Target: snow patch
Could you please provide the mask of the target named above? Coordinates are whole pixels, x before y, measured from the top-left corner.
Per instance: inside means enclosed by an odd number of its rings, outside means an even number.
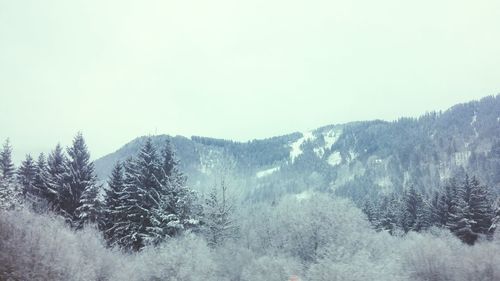
[[[336,142],[340,136],[341,134],[341,130],[334,131],[336,130],[333,129],[323,134],[324,141],[325,143],[323,147],[314,148],[314,151],[316,155],[320,158],[322,158],[326,150],[329,150]]]
[[[280,167],[276,167],[272,168],[260,171],[256,173],[256,177],[259,178],[265,177],[270,175],[280,170]]]
[[[307,191],[304,191],[295,195],[296,199],[299,201],[307,200],[311,198],[312,194],[313,193],[309,190],[305,190]]]
[[[315,139],[315,138],[312,132],[310,131],[311,132],[306,132],[302,133],[302,137],[293,143],[292,142],[291,147],[290,158],[292,163],[294,162],[296,158],[302,154],[303,152],[301,148],[302,144],[306,142],[307,141],[311,141]]]
[[[348,161],[349,163],[354,160],[358,157],[358,155],[355,151],[351,149],[350,151],[349,149],[349,157]]]
[[[336,151],[335,151],[328,157],[327,161],[331,166],[335,166],[339,165],[342,161],[342,158],[340,152]]]
[[[330,130],[329,132],[324,135],[325,144],[325,148],[328,149],[330,149],[336,142],[339,138],[341,134],[341,130],[337,131],[333,130]]]
[[[477,114],[478,113],[474,112],[474,115],[470,124],[472,127],[474,131],[476,138],[479,136],[478,132],[475,126],[475,124],[477,121]]]

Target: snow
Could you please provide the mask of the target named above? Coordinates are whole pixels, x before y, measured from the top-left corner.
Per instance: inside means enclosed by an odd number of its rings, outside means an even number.
[[[256,177],[259,178],[265,177],[270,175],[280,170],[280,169],[279,165],[278,167],[274,167],[269,169],[263,170],[256,173]]]
[[[311,198],[312,194],[313,193],[309,190],[305,190],[307,191],[304,191],[295,195],[296,199],[299,201],[307,200]]]
[[[336,151],[335,151],[328,157],[327,161],[331,166],[335,166],[339,165],[342,161],[342,158],[340,152]]]
[[[340,136],[341,134],[341,130],[336,130],[332,129],[327,132],[323,134],[324,141],[325,143],[323,147],[319,147],[315,148],[314,149],[315,154],[320,158],[322,158],[326,150],[329,150],[333,146]]]
[[[349,162],[357,158],[358,154],[353,150],[350,150],[349,153]]]
[[[298,139],[298,140],[291,144],[291,148],[290,157],[292,163],[294,162],[296,158],[300,156],[303,152],[301,148],[302,144],[308,141],[311,141],[315,139],[315,137],[311,131],[307,132],[302,133],[302,137]]]
[[[341,134],[341,131],[336,131],[332,129],[328,133],[324,135],[325,144],[325,148],[328,149],[330,149],[333,145],[337,141]]]
[[[470,124],[474,130],[474,131],[476,138],[479,136],[478,132],[475,126],[475,124],[477,121],[477,114],[478,113],[474,112],[474,115]]]
[[[464,151],[462,152],[458,152],[453,154],[453,158],[452,160],[456,166],[459,166],[466,167],[468,163],[471,153],[470,151]]]

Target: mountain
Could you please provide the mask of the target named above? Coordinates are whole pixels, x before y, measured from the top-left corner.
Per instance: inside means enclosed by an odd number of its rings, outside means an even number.
[[[154,143],[159,144],[170,138],[181,162],[181,168],[188,176],[188,184],[205,192],[223,174],[249,200],[271,200],[287,193],[295,193],[306,197],[309,190],[329,191],[358,200],[370,196],[403,190],[412,184],[423,192],[430,193],[456,174],[467,172],[476,176],[500,192],[500,94],[454,106],[446,111],[427,113],[418,118],[404,118],[391,122],[377,120],[325,126],[312,131],[292,134],[242,143],[226,140],[194,136],[190,138],[179,136],[172,137],[165,135],[153,136]],[[106,179],[116,161],[125,159],[136,154],[147,137],[139,137],[124,146],[117,151],[95,161],[95,166],[100,179]]]

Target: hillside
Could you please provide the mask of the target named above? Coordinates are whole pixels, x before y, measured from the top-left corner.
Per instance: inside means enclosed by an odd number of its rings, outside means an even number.
[[[288,193],[307,195],[308,190],[331,191],[357,200],[367,196],[401,190],[413,185],[425,192],[429,192],[457,173],[465,171],[476,175],[483,181],[500,190],[500,177],[497,172],[500,168],[500,96],[489,96],[480,100],[456,105],[446,111],[428,113],[418,118],[404,118],[391,122],[377,120],[325,126],[309,132],[298,132],[287,135],[243,143],[225,140],[193,136],[189,138],[179,136],[171,137],[166,135],[152,136],[155,143],[164,142],[167,138],[171,139],[181,163],[181,168],[188,176],[190,185],[202,191],[212,186],[215,180],[224,175],[250,200],[272,200]],[[136,153],[146,137],[139,137],[113,153],[94,161],[100,179],[106,179],[115,161],[122,161]]]

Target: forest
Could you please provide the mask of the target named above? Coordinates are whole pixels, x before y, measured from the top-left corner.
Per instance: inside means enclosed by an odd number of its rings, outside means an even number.
[[[7,139],[0,153],[0,280],[221,280],[234,281],[267,280],[288,280],[292,275],[305,280],[500,280],[500,236],[496,230],[500,217],[500,209],[492,191],[474,176],[464,173],[430,195],[420,193],[418,187],[358,203],[330,192],[313,192],[297,195],[289,194],[272,201],[251,201],[240,198],[229,181],[222,178],[203,194],[187,186],[187,176],[180,171],[174,147],[167,141],[159,147],[148,138],[136,156],[116,164],[107,182],[99,181],[83,135],[77,133],[71,146],[65,149],[58,145],[47,156],[40,154],[35,161],[29,154],[17,169],[12,162],[12,147]]]

